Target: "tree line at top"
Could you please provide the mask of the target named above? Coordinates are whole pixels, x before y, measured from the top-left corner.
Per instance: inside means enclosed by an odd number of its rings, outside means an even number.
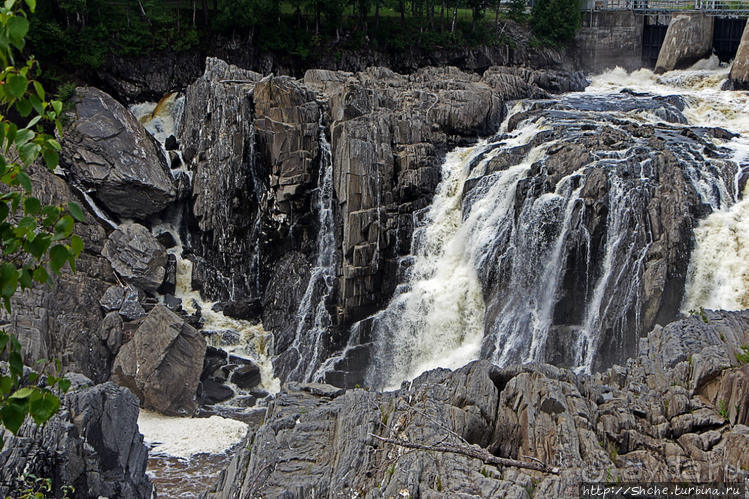
[[[49,68],[63,73],[100,68],[110,55],[137,55],[160,50],[182,51],[210,46],[213,41],[227,39],[259,50],[286,54],[304,59],[317,49],[332,50],[372,48],[393,52],[421,48],[513,44],[503,30],[506,20],[530,24],[539,43],[565,43],[573,37],[580,24],[579,0],[534,0],[532,10],[524,0],[136,0],[50,0],[39,4],[29,35],[32,51]]]

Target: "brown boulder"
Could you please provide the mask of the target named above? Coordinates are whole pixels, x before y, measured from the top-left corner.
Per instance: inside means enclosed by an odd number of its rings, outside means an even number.
[[[112,378],[117,383],[128,388],[136,394],[145,408],[155,410],[167,415],[192,415],[197,407],[196,394],[201,375],[206,348],[205,340],[196,330],[174,313],[162,305],[156,305],[137,330],[132,340],[123,346],[115,359]]]

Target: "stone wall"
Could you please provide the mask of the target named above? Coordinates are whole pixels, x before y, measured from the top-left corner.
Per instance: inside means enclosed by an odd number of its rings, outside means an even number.
[[[574,46],[570,54],[574,61],[574,66],[586,72],[599,73],[605,70],[619,66],[629,71],[642,67],[642,48],[644,16],[636,14],[630,11],[590,11],[583,14],[582,26],[575,39]]]

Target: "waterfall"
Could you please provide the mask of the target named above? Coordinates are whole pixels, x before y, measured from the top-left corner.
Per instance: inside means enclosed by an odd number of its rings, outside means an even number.
[[[207,342],[235,356],[242,357],[250,360],[259,367],[261,376],[260,387],[273,394],[280,390],[280,380],[275,377],[271,357],[273,346],[273,335],[265,330],[262,324],[228,317],[216,308],[216,302],[205,301],[198,291],[194,290],[192,284],[193,262],[183,257],[184,245],[180,232],[189,237],[189,231],[181,231],[183,224],[181,212],[177,210],[166,213],[167,220],[152,220],[152,232],[156,235],[163,233],[169,233],[177,244],[166,252],[174,256],[177,264],[175,297],[180,299],[182,309],[189,314],[201,313],[201,331],[208,335]],[[169,159],[164,144],[169,136],[177,134],[184,110],[185,97],[172,93],[162,98],[158,103],[148,103],[134,104],[130,109],[161,146],[162,152]],[[235,299],[235,277],[244,279],[249,277],[243,276],[232,276],[223,280],[231,299]],[[254,140],[251,139],[247,154],[247,164],[251,170],[254,166]],[[253,270],[258,274],[260,244],[255,246]],[[252,174],[255,196],[262,196],[264,190]],[[173,175],[183,171],[192,181],[192,172],[184,168],[183,163],[180,168],[171,170]],[[250,133],[254,138],[254,125],[250,126]],[[234,386],[235,393],[241,394],[241,390]],[[182,152],[175,151],[181,157]],[[163,295],[160,299],[165,302]]]
[[[548,193],[525,203],[519,216],[525,223],[516,225],[514,213],[506,209],[493,207],[494,217],[501,217],[499,237],[486,246],[487,250],[481,263],[487,266],[489,258],[497,258],[492,253],[492,248],[506,248],[499,258],[501,266],[505,261],[511,268],[508,289],[514,290],[502,306],[496,320],[488,329],[497,333],[487,335],[484,347],[487,356],[500,366],[518,360],[529,362],[543,357],[547,335],[553,322],[552,316],[556,302],[555,292],[563,272],[566,242],[576,224],[572,224],[573,216],[580,216],[574,209],[580,201],[578,195],[582,187],[581,172],[576,172],[561,179],[554,193]],[[490,191],[485,198],[492,199],[496,194]],[[501,244],[502,239],[510,240],[505,246]]]
[[[501,365],[522,362],[550,362],[592,372],[624,355],[634,355],[638,338],[647,332],[661,309],[653,294],[653,273],[667,264],[670,272],[686,272],[686,261],[662,253],[670,238],[650,211],[654,203],[675,202],[686,196],[690,199],[683,223],[714,212],[696,232],[695,258],[722,258],[721,273],[711,272],[729,288],[749,289],[749,272],[744,269],[749,243],[744,201],[735,204],[734,167],[746,159],[729,153],[747,142],[738,109],[748,96],[718,91],[726,70],[713,68],[674,72],[658,77],[645,69],[628,75],[619,69],[596,78],[587,93],[563,95],[557,102],[541,101],[514,106],[495,138],[449,152],[442,166],[442,178],[430,207],[415,214],[411,255],[400,259],[400,282],[385,309],[352,326],[347,347],[322,365],[314,379],[325,379],[325,374],[339,369],[350,352],[355,360],[358,348],[371,348],[365,382],[372,387],[392,387],[435,367],[455,368],[480,357]],[[733,140],[717,139],[700,127],[726,126],[745,135]],[[713,231],[736,236],[731,243],[703,243]],[[665,199],[659,194],[668,175],[678,175],[678,184]],[[696,289],[691,282],[710,280],[692,263],[686,287]],[[553,155],[571,144],[581,144],[579,152],[561,159]],[[745,307],[749,294],[733,291],[735,307]],[[678,303],[666,305],[666,313],[675,314]],[[574,154],[586,157],[576,164]],[[652,140],[667,146],[654,148]]]
[[[717,212],[707,218],[695,231],[696,246],[693,252],[687,283],[687,291],[682,307],[683,313],[693,313],[701,307],[713,309],[740,310],[749,308],[749,198],[746,190],[744,199],[727,210]]]
[[[703,201],[711,205],[714,210],[694,231],[695,245],[690,261],[685,292],[681,307],[682,312],[691,313],[702,307],[717,309],[737,310],[749,307],[749,274],[746,263],[749,259],[749,204],[746,187],[742,201],[738,177],[749,168],[749,116],[746,111],[749,107],[749,93],[720,90],[729,70],[727,66],[720,67],[714,56],[709,61],[697,63],[690,70],[669,72],[659,77],[644,69],[628,75],[620,69],[594,78],[593,88],[599,91],[622,86],[662,95],[678,94],[684,97],[688,104],[683,113],[692,125],[723,127],[739,135],[722,145],[732,150],[732,159],[740,167],[733,186],[736,198],[731,201],[725,192],[720,195],[728,201],[717,205],[711,198],[714,194],[704,185],[698,191]]]
[[[374,341],[373,360],[367,375],[367,383],[374,386],[391,386],[412,378],[425,370],[437,367],[456,368],[477,357],[481,346],[485,306],[480,282],[476,273],[477,262],[494,237],[501,237],[501,217],[511,212],[515,188],[533,161],[542,154],[543,147],[535,147],[520,164],[493,175],[491,188],[475,202],[467,215],[463,211],[466,180],[477,171],[482,171],[502,147],[526,145],[543,127],[541,123],[529,123],[501,141],[489,142],[483,141],[472,147],[457,149],[447,154],[442,166],[442,179],[428,212],[414,214],[414,230],[412,238],[412,255],[401,260],[401,266],[405,267],[405,282],[399,285],[387,307],[370,319]],[[474,187],[467,199],[480,190]]]
[[[296,314],[298,321],[294,339],[288,350],[295,352],[297,356],[296,366],[287,375],[288,380],[312,381],[316,370],[324,360],[325,352],[323,343],[327,338],[332,322],[326,303],[331,295],[336,278],[336,250],[334,208],[333,165],[330,145],[326,137],[321,114],[319,124],[320,161],[317,187],[314,192],[314,204],[319,228],[316,240],[316,259],[305,291]]]

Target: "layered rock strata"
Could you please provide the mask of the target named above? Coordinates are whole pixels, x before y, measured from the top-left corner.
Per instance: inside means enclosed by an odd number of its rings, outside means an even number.
[[[577,376],[570,371],[543,364],[499,368],[480,360],[455,371],[439,370],[427,372],[395,391],[382,393],[359,389],[344,391],[327,385],[290,383],[269,406],[264,423],[247,437],[248,443],[235,457],[208,497],[307,495],[332,498],[342,494],[372,497],[408,496],[527,497],[577,497],[581,482],[681,481],[694,482],[716,481],[747,482],[749,387],[746,369],[737,359],[749,343],[749,314],[745,312],[707,312],[704,318],[694,316],[655,329],[641,341],[639,356],[594,376]],[[451,446],[488,452],[492,455],[544,464],[559,469],[558,474],[487,464],[480,459],[436,449]],[[426,448],[414,449],[381,440],[377,437],[418,444]]]

